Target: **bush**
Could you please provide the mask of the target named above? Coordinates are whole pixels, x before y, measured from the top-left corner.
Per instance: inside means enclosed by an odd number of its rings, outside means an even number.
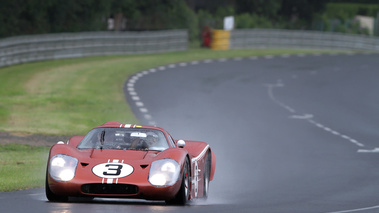
[[[255,15],[257,14],[253,14],[243,13],[245,14],[237,15],[235,18],[236,28],[239,29],[258,28],[271,28],[274,26],[271,20],[263,16]]]
[[[357,15],[376,17],[379,10],[379,5],[377,4],[368,4],[348,3],[328,3],[326,7],[325,13],[328,17],[332,17],[336,18],[343,19],[351,18]]]

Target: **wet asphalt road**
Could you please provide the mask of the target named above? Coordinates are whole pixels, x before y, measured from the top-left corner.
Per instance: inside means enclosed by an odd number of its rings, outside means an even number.
[[[148,202],[136,200],[112,200],[96,199],[92,202],[76,201],[69,203],[48,203],[41,189],[14,192],[0,193],[0,211],[19,212],[26,209],[30,212],[98,212],[242,212],[379,212],[379,153],[374,152],[379,145],[379,82],[379,54],[374,54],[342,55],[300,55],[217,60],[209,60],[169,65],[148,70],[130,78],[125,85],[126,98],[142,124],[154,124],[165,128],[177,139],[203,140],[209,143],[218,158],[215,179],[210,185],[210,197],[206,203],[195,202],[185,207],[167,206],[159,202]]]

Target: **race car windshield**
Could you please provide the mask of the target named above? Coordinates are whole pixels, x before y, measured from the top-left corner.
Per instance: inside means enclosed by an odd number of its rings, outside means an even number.
[[[116,128],[97,128],[90,131],[84,138],[77,148],[82,149],[110,149],[133,150],[147,150],[162,151],[170,147],[162,131],[151,129],[138,129]]]

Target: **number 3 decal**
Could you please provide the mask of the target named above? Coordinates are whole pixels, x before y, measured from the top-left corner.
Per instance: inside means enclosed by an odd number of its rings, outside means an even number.
[[[92,172],[97,176],[103,178],[121,178],[130,175],[134,170],[132,166],[127,164],[121,163],[102,163],[104,164],[99,164],[97,165],[92,168]]]
[[[104,175],[115,175],[117,176],[121,174],[121,170],[123,167],[123,165],[111,164],[106,164],[105,167],[108,167],[108,171],[104,171],[103,174]]]

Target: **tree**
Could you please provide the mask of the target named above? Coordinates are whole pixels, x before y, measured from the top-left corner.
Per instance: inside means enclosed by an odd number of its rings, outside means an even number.
[[[236,2],[235,0],[236,9],[236,13],[239,14],[247,13],[254,14],[261,16],[273,18],[276,18],[278,12],[281,7],[282,3],[283,0],[237,0]]]
[[[328,1],[329,0],[282,0],[282,4],[280,10],[279,9],[279,14],[285,18],[294,22],[295,22],[300,19],[303,20],[309,24],[312,20],[313,15],[322,11],[325,9],[325,6]]]

